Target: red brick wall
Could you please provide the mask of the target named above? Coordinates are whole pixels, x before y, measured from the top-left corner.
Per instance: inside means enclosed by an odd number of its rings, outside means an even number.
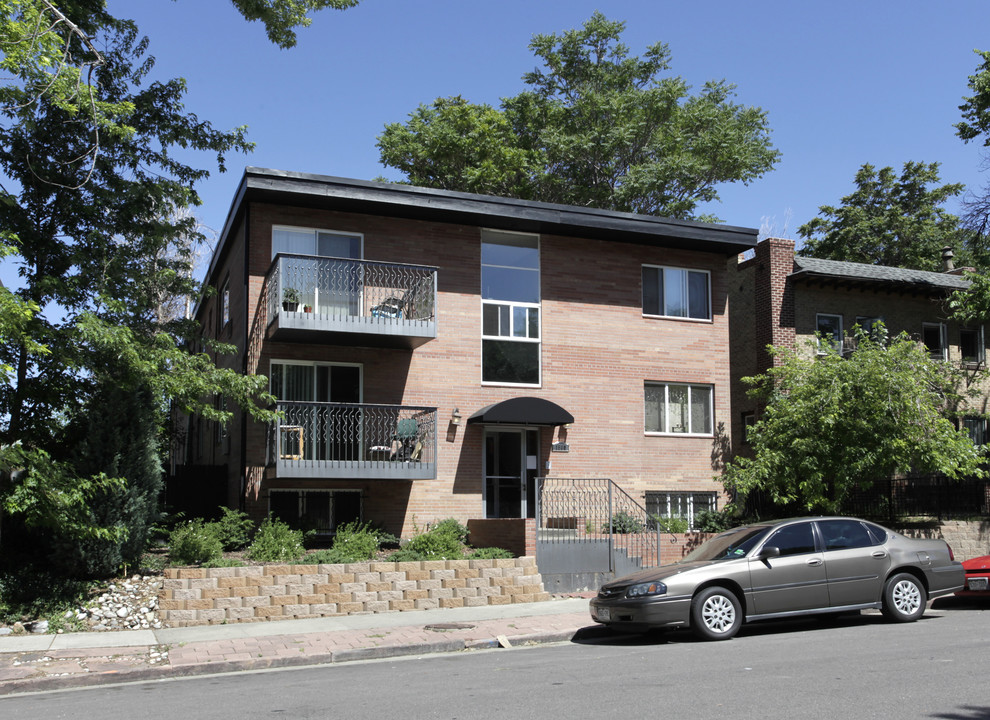
[[[721,433],[731,432],[726,267],[723,255],[549,235],[541,236],[542,308],[542,385],[538,388],[481,385],[480,229],[472,226],[253,204],[248,208],[250,249],[246,327],[252,327],[263,280],[271,261],[271,225],[292,225],[363,233],[366,259],[438,265],[437,338],[412,351],[262,341],[257,344],[257,371],[267,375],[271,358],[362,363],[365,402],[438,407],[437,479],[411,482],[381,481],[272,481],[272,486],[361,489],[365,518],[385,523],[391,531],[406,537],[429,522],[451,516],[463,521],[484,516],[482,477],[483,428],[465,423],[473,412],[492,403],[522,395],[540,396],[562,405],[576,417],[571,430],[542,428],[539,474],[578,477],[610,477],[639,499],[646,490],[721,490],[712,479],[719,467],[713,456],[717,437],[647,436],[644,431],[644,381],[714,384],[714,420]],[[710,322],[642,317],[640,269],[643,263],[709,270],[711,274],[713,318]],[[255,484],[264,461],[265,428],[251,424],[247,434],[248,504],[260,516],[267,508],[267,486]],[[567,440],[570,453],[549,453],[551,440]],[[447,427],[454,407],[463,415],[462,425]]]

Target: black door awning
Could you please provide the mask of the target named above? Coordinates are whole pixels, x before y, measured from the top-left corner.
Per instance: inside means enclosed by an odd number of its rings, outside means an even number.
[[[574,419],[572,415],[563,408],[555,403],[544,399],[533,397],[517,397],[487,406],[476,412],[468,418],[468,423],[493,424],[538,425],[558,426],[573,423]]]

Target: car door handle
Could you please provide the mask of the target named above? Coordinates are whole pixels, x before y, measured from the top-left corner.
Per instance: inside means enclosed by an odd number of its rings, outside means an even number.
[[[883,558],[887,557],[887,553],[884,551],[875,551],[872,553],[872,557],[880,559]]]
[[[819,566],[823,563],[822,559],[818,558],[812,558],[807,561],[807,565],[810,566]]]

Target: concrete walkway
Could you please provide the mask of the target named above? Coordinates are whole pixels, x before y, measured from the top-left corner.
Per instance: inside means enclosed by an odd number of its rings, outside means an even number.
[[[151,680],[265,668],[310,665],[423,654],[568,641],[584,628],[593,633],[587,597],[573,597],[537,603],[332,617],[311,619],[131,631],[0,637],[0,695],[141,680]]]

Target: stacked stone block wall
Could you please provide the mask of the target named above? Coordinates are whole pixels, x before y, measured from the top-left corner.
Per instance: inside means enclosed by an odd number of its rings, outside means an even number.
[[[979,521],[956,521],[946,520],[939,526],[920,528],[908,528],[904,529],[892,528],[909,537],[924,538],[935,538],[944,539],[952,549],[955,559],[961,561],[990,554],[990,519]]]
[[[340,565],[275,565],[226,568],[168,568],[159,601],[159,610],[164,622],[170,627],[335,616],[339,615],[511,604],[549,600],[533,556],[501,560],[447,560],[412,562],[374,562]]]

